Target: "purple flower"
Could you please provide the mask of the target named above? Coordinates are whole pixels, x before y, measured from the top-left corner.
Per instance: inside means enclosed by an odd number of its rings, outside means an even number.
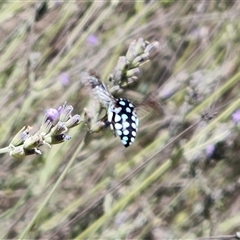
[[[64,72],[59,75],[59,80],[63,86],[67,86],[69,83],[69,76],[67,72]]]
[[[99,41],[97,37],[95,36],[97,35],[92,34],[90,35],[89,35],[87,39],[87,43],[92,46],[95,46],[99,44]]]
[[[205,151],[208,157],[211,157],[215,149],[215,145],[214,144],[210,144],[206,147]]]
[[[59,111],[53,108],[51,108],[45,111],[45,122],[50,121],[54,125],[59,121],[59,117],[60,115]]]
[[[236,110],[232,115],[232,119],[235,123],[239,123],[240,121],[240,109]]]

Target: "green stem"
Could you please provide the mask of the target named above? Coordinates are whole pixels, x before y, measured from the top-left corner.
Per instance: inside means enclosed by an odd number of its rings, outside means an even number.
[[[33,217],[24,230],[21,234],[18,239],[21,240],[26,239],[25,235],[26,235],[34,224],[41,213],[51,198],[55,191],[66,175],[80,151],[84,145],[85,141],[83,140],[68,163],[61,174],[49,193],[42,204],[41,204],[39,208]]]
[[[10,146],[6,146],[8,147],[0,148],[0,153],[4,153],[12,151],[12,148]]]
[[[93,223],[85,230],[76,237],[75,240],[88,239],[90,239],[92,234],[96,232],[100,227],[119,211],[122,209],[131,201],[142,191],[148,186],[152,183],[158,178],[162,176],[171,166],[173,162],[169,159],[165,162],[154,172],[140,184],[134,189],[129,193],[127,194],[112,207],[112,209],[103,215]]]

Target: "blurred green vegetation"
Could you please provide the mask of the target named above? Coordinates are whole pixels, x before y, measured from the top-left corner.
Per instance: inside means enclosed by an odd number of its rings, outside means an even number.
[[[137,111],[140,121],[139,132],[133,145],[125,149],[118,138],[108,129],[97,134],[89,134],[84,123],[70,131],[71,141],[50,148],[44,147],[42,156],[30,156],[23,159],[15,159],[6,154],[0,155],[0,239],[31,239],[171,239],[192,239],[203,237],[233,234],[239,230],[240,214],[240,174],[238,126],[232,119],[231,114],[240,107],[239,94],[240,28],[240,1],[205,1],[187,1],[91,1],[50,1],[46,2],[20,1],[5,1],[0,4],[0,79],[1,105],[0,125],[1,147],[6,147],[17,132],[24,126],[32,126],[36,131],[41,123],[46,109],[60,106],[66,101],[74,107],[74,112],[83,115],[85,107],[95,119],[99,118],[99,106],[80,82],[80,73],[92,68],[99,72],[106,84],[106,79],[116,64],[119,56],[124,55],[131,41],[140,37],[150,42],[159,40],[160,48],[154,59],[143,66],[138,82],[124,89],[120,95],[128,98],[138,106]],[[202,115],[207,118],[206,112],[215,116],[211,121],[200,121]],[[208,146],[219,146],[216,153],[208,155]]]

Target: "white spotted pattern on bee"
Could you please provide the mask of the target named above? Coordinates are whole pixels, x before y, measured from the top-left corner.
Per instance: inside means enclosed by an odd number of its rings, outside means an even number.
[[[107,119],[110,124],[110,127],[114,132],[116,134],[121,138],[122,144],[126,147],[130,146],[134,141],[138,130],[138,119],[137,114],[136,114],[134,105],[128,100],[124,98],[117,98],[119,99],[115,99],[115,101],[114,105],[110,105],[108,109],[108,119]]]

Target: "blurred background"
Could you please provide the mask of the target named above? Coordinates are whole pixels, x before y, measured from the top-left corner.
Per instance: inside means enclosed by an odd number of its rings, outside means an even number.
[[[119,96],[128,98],[136,105],[140,124],[135,142],[126,149],[108,127],[99,133],[89,134],[85,122],[70,130],[71,140],[48,148],[43,146],[41,155],[28,156],[22,159],[15,159],[7,153],[0,155],[0,239],[153,239],[194,239],[222,235],[234,235],[240,224],[240,194],[239,123],[240,119],[239,80],[240,2],[232,0],[140,1],[52,1],[0,1],[0,103],[1,109],[0,122],[1,148],[8,146],[15,134],[24,126],[32,126],[37,131],[48,108],[57,108],[66,101],[74,107],[73,113],[84,115],[84,108],[95,120],[102,117],[99,110],[99,105],[82,85],[80,79],[81,72],[93,69],[99,73],[103,82],[108,85],[108,76],[116,65],[119,56],[125,55],[131,42],[139,38],[150,42],[159,41],[159,49],[151,60],[142,66],[138,81],[124,88]],[[71,159],[72,163],[67,173],[62,173]]]

